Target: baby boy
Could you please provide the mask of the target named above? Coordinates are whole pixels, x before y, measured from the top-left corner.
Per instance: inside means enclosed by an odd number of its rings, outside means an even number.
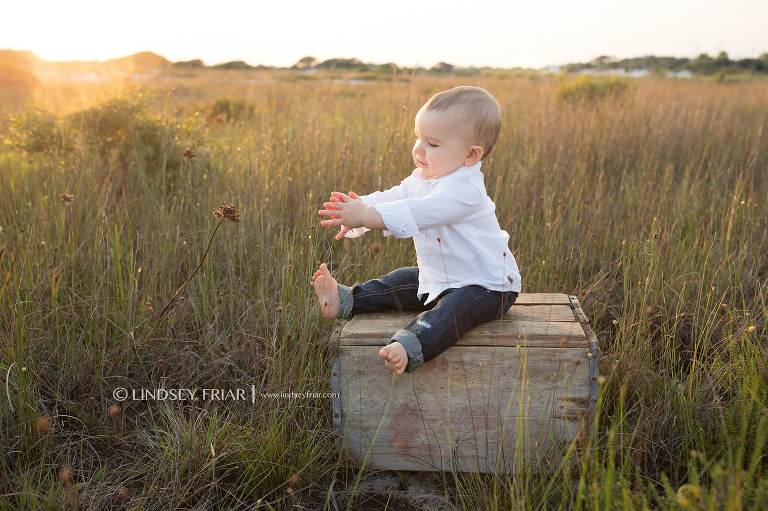
[[[397,269],[381,277],[349,287],[338,284],[324,263],[316,272],[311,283],[319,299],[323,316],[327,318],[347,319],[353,314],[393,309],[422,311],[409,325],[394,334],[379,354],[388,370],[400,373],[412,371],[454,345],[470,328],[501,317],[511,307],[521,289],[521,279],[516,262],[508,246],[509,235],[501,229],[495,214],[495,205],[486,192],[481,166],[494,147],[501,128],[501,113],[497,100],[483,88],[461,86],[436,94],[418,112],[415,119],[415,142],[412,153],[417,168],[396,187],[363,196],[334,192],[318,214],[333,217],[320,223],[324,226],[341,226],[335,239],[359,236],[371,229],[383,230],[385,236],[414,239],[418,266]]]

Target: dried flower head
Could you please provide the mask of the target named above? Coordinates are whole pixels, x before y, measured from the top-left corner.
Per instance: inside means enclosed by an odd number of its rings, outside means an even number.
[[[198,156],[195,151],[194,145],[192,148],[185,148],[185,150],[184,151],[180,153],[183,158],[188,161],[190,159]]]
[[[113,418],[117,416],[121,411],[121,407],[117,405],[113,405],[108,409],[108,413],[109,417]]]
[[[75,196],[71,194],[64,193],[59,195],[60,202],[65,206],[69,206],[74,200]]]
[[[50,417],[46,415],[43,415],[36,420],[35,425],[35,429],[39,435],[45,435],[49,433],[52,427],[52,421]]]
[[[65,467],[60,471],[59,476],[59,481],[63,483],[67,484],[71,483],[73,479],[73,475],[71,470],[69,468]]]
[[[124,504],[129,500],[129,495],[127,490],[125,487],[121,487],[118,491],[118,496],[121,502]]]
[[[224,219],[224,221],[238,223],[240,222],[239,209],[237,206],[228,205],[226,201],[223,201],[221,206],[213,211],[214,216],[218,218]]]
[[[299,479],[299,474],[294,474],[290,476],[289,481],[289,485],[292,487],[297,487],[299,483],[300,477]]]

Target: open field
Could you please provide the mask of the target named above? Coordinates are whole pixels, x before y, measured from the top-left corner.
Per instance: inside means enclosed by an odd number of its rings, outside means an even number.
[[[756,509],[768,506],[768,227],[768,83],[725,84],[644,79],[602,94],[564,94],[555,77],[414,77],[408,81],[265,80],[235,84],[202,74],[151,85],[60,89],[44,84],[36,108],[15,109],[0,121],[0,443],[0,509],[339,509],[380,508],[409,509],[405,497],[358,493],[359,473],[339,458],[331,433],[330,398],[268,398],[264,393],[330,392],[331,322],[321,318],[309,281],[320,260],[328,263],[339,282],[349,285],[416,262],[412,243],[371,232],[355,240],[333,241],[335,231],[320,227],[317,211],[332,191],[367,193],[397,184],[412,171],[413,119],[420,106],[435,92],[457,85],[480,85],[492,92],[502,105],[503,130],[492,157],[483,164],[487,188],[521,270],[524,292],[562,292],[577,295],[601,342],[599,426],[578,444],[562,448],[553,475],[473,476],[457,473],[397,476],[403,488],[415,478],[434,489],[448,509]],[[247,389],[249,399],[238,401],[115,401],[114,389],[158,389]],[[219,222],[211,211],[225,201],[240,207],[241,222],[220,224],[204,264],[159,320],[159,314],[198,265]],[[187,160],[179,153],[193,145],[198,156]]]

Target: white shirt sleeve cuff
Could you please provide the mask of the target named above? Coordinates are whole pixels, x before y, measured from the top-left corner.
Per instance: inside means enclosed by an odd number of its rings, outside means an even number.
[[[370,229],[363,227],[357,227],[359,228],[354,228],[349,230],[345,235],[345,237],[350,238],[354,238],[358,237],[362,235],[366,232],[370,230]]]
[[[389,236],[393,235],[399,238],[410,238],[418,235],[419,231],[411,212],[409,205],[406,201],[393,201],[395,202],[380,203],[375,206],[376,210],[380,214],[387,229],[383,231],[384,236]]]

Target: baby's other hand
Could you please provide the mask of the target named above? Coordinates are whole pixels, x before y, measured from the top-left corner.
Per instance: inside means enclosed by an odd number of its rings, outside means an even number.
[[[332,192],[330,199],[331,202],[344,202],[346,203],[352,200],[362,200],[354,191],[350,191],[348,195],[338,192]]]

